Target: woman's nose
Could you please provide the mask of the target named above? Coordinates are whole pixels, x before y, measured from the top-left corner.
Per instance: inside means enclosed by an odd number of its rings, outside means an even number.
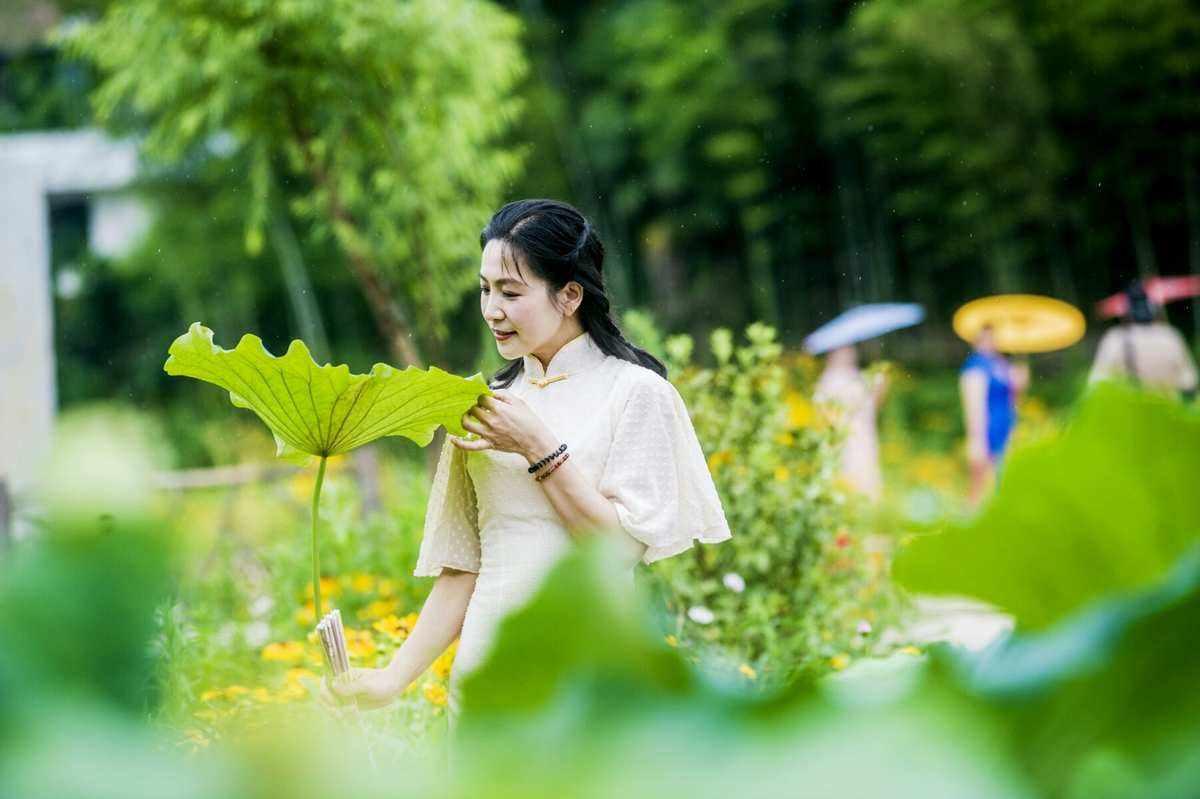
[[[486,320],[499,320],[503,315],[499,310],[493,297],[489,296],[485,303],[483,315]]]

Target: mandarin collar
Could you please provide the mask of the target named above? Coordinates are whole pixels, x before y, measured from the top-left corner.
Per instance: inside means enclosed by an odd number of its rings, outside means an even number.
[[[523,356],[525,376],[530,377],[541,378],[574,373],[592,368],[600,364],[606,356],[587,332],[583,333],[565,343],[551,359],[548,369],[544,370],[540,361],[531,354]]]

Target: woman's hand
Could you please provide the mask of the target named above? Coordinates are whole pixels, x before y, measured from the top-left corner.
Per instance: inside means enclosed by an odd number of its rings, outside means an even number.
[[[467,430],[479,436],[478,440],[471,440],[450,436],[452,443],[461,449],[472,451],[490,449],[524,455],[532,464],[557,447],[557,442],[544,423],[524,400],[505,390],[500,390],[489,396],[481,397],[477,405],[463,416],[462,423]]]
[[[404,686],[399,686],[393,674],[387,669],[351,668],[349,680],[332,682],[326,677],[322,680],[320,692],[321,701],[327,706],[335,709],[345,705],[356,705],[361,709],[372,709],[384,707],[396,699]]]

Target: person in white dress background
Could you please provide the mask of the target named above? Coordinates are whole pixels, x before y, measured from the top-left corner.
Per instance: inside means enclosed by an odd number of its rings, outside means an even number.
[[[686,551],[696,542],[718,543],[732,536],[686,407],[661,362],[626,340],[613,320],[603,278],[604,247],[594,228],[576,208],[556,200],[521,200],[499,209],[481,234],[480,308],[501,355],[511,361],[490,380],[494,395],[482,398],[462,420],[471,438],[447,437],[432,486],[415,575],[437,578],[413,630],[384,669],[354,669],[351,683],[323,687],[327,701],[351,700],[366,708],[388,705],[458,638],[459,643],[450,679],[450,718],[461,712],[459,689],[463,676],[484,662],[500,620],[532,597],[544,576],[576,541],[592,535],[613,536],[629,546],[631,590],[633,567]]]
[[[831,350],[814,391],[814,402],[825,407],[834,421],[842,430],[845,436],[840,449],[840,475],[851,487],[874,503],[882,498],[883,489],[877,422],[877,415],[887,388],[886,379],[881,371],[868,376],[859,367],[857,348],[852,343]]]

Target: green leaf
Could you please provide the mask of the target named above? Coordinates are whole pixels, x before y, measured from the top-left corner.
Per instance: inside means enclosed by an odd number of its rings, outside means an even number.
[[[190,376],[225,388],[235,406],[252,410],[271,430],[277,442],[277,456],[288,458],[327,457],[344,453],[383,437],[401,435],[424,447],[430,442],[439,424],[455,435],[466,435],[460,418],[483,395],[491,394],[480,374],[466,379],[435,368],[421,370],[411,366],[402,371],[378,362],[367,375],[352,374],[346,365],[316,365],[303,341],[293,340],[284,356],[278,358],[267,351],[258,336],[246,333],[232,351],[213,344],[213,332],[197,322],[171,344],[164,369],[168,374]]]
[[[484,714],[528,712],[542,707],[565,682],[587,675],[603,674],[606,684],[626,683],[670,695],[694,691],[693,677],[679,653],[667,647],[645,622],[633,588],[632,576],[599,535],[598,540],[578,547],[550,573],[529,605],[508,617],[500,626],[498,640],[485,664],[464,682],[464,702],[473,720]],[[555,642],[551,648],[544,645],[551,635]],[[539,656],[531,661],[528,652],[539,651]],[[628,590],[614,590],[625,584]]]
[[[1033,796],[1004,756],[998,729],[963,696],[935,689],[898,703],[840,701],[805,683],[775,695],[759,696],[742,677],[732,684],[692,669],[682,650],[668,648],[633,601],[627,566],[598,540],[579,547],[556,565],[529,604],[503,621],[488,660],[463,682],[464,708],[455,739],[457,795],[467,796],[683,798],[742,796],[924,796],[1023,797]],[[553,741],[553,757],[547,757],[547,741]]]
[[[1194,689],[1200,679],[1200,653],[1190,632],[1200,626],[1200,550],[1199,546],[1181,559],[1165,580],[1146,590],[1101,601],[1043,632],[1013,636],[1001,646],[977,655],[961,656],[966,666],[964,685],[988,703],[1009,729],[1014,751],[1051,796],[1175,796],[1195,792],[1171,790],[1170,785],[1195,785],[1200,773],[1200,693]]]
[[[989,601],[1014,614],[1020,627],[1043,628],[1103,596],[1131,591],[1158,582],[1200,536],[1200,496],[1195,487],[1200,468],[1200,416],[1171,399],[1149,395],[1119,385],[1103,385],[1087,395],[1075,419],[1061,437],[1015,452],[1004,468],[996,495],[980,515],[941,534],[920,538],[900,553],[893,572],[899,581],[914,591],[968,595]]]

